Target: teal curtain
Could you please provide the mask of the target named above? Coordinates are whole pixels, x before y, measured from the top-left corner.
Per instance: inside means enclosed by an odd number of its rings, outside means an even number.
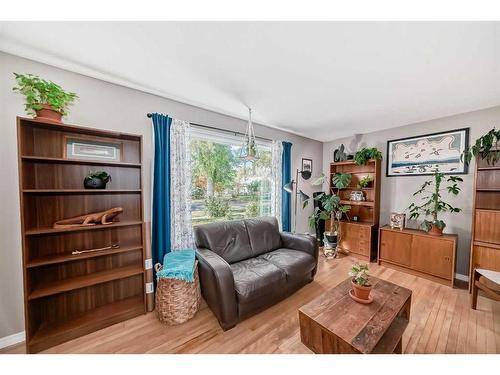
[[[154,134],[154,159],[153,182],[152,217],[152,255],[153,265],[157,263],[162,263],[166,253],[170,252],[171,237],[170,228],[170,131],[170,127],[172,122],[172,118],[162,114],[154,113],[151,115]]]
[[[282,157],[282,187],[291,181],[291,151],[292,143],[282,141],[283,148]],[[289,232],[291,231],[291,202],[292,194],[284,192],[282,194],[282,230]]]

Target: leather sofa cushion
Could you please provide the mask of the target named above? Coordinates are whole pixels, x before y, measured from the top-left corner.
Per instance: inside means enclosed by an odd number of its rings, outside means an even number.
[[[286,275],[284,271],[262,258],[253,258],[235,263],[230,265],[233,272],[234,282],[236,292],[239,303],[246,303],[254,299],[262,297],[275,291],[279,288],[283,288],[286,283]]]
[[[194,227],[195,240],[198,248],[206,248],[214,252],[230,264],[253,257],[253,254],[244,220],[235,220],[229,221],[212,223],[201,225]]]
[[[307,253],[302,251],[283,248],[281,248],[274,251],[261,255],[258,257],[266,260],[285,272],[288,278],[301,277],[310,272],[315,268],[316,264],[314,257]]]
[[[281,247],[281,236],[279,231],[278,220],[274,217],[262,217],[257,219],[246,219],[245,222],[247,228],[249,239],[254,255],[255,256],[277,249]]]

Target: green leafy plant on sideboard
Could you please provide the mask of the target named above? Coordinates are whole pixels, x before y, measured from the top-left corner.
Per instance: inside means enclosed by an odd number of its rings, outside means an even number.
[[[430,216],[432,220],[424,220],[422,225],[430,234],[438,236],[442,235],[442,231],[446,225],[443,220],[439,219],[439,214],[446,212],[458,213],[462,210],[453,206],[443,200],[442,192],[446,192],[456,197],[462,189],[457,185],[464,180],[457,176],[448,176],[448,177],[436,170],[433,175],[433,179],[425,182],[412,196],[422,196],[422,204],[412,203],[407,209],[410,213],[410,219],[418,219],[422,214],[425,218]]]

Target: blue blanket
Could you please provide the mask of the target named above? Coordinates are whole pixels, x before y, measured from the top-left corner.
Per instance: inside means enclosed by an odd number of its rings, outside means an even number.
[[[166,254],[163,260],[163,269],[157,273],[157,280],[160,278],[172,278],[186,281],[187,282],[194,282],[194,274],[195,254],[195,250],[191,249],[184,249],[171,252]]]

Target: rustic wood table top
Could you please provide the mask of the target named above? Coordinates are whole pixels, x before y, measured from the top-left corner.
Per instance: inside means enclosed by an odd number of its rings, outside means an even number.
[[[373,303],[365,305],[356,302],[348,295],[351,288],[351,277],[345,280],[333,288],[299,309],[299,317],[302,342],[316,353],[390,353],[397,351],[401,344],[401,338],[409,320],[412,291],[398,285],[371,276],[372,291]]]

